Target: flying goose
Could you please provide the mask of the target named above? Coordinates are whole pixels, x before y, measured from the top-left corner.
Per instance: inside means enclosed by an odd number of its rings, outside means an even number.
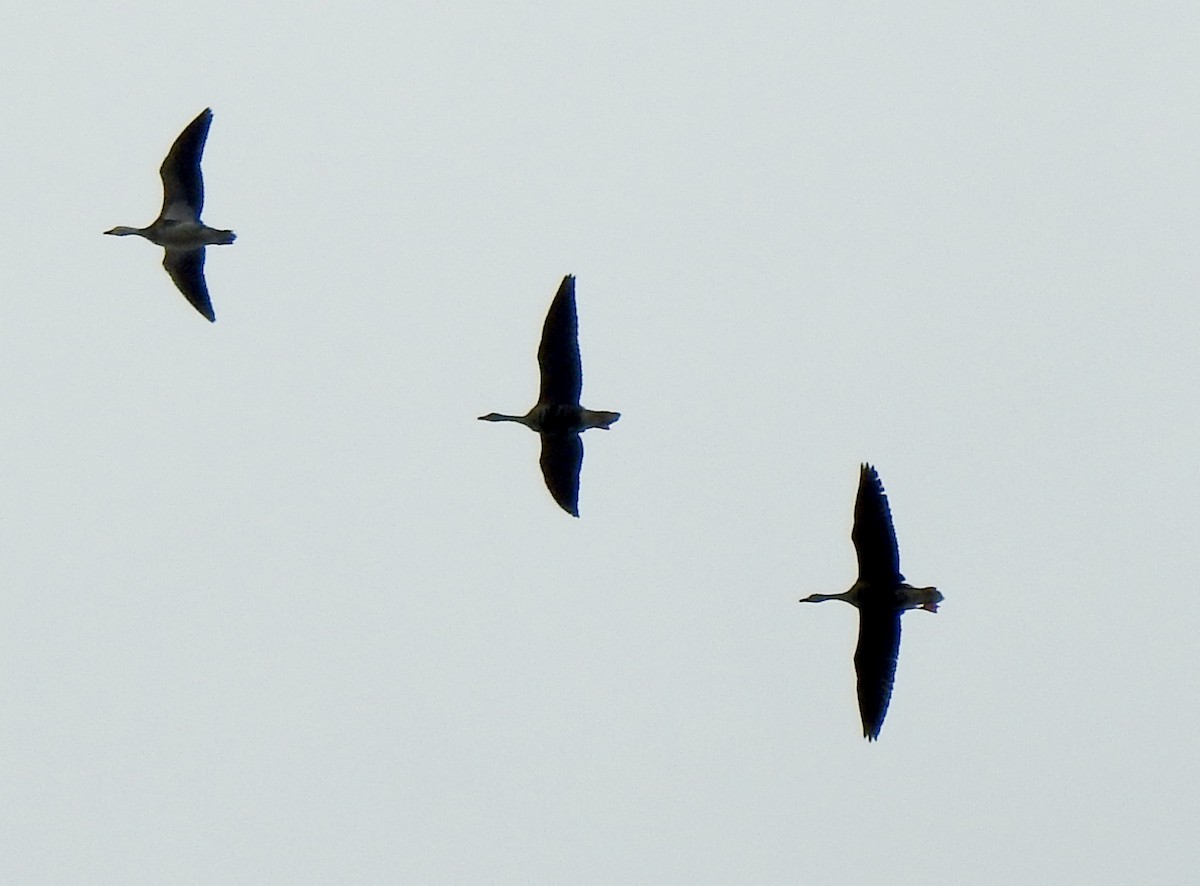
[[[568,274],[563,279],[546,316],[538,356],[541,380],[538,402],[523,417],[494,413],[480,416],[479,420],[517,422],[539,433],[541,440],[540,464],[547,488],[558,504],[573,516],[578,517],[579,478],[584,451],[580,433],[590,428],[608,429],[620,417],[620,413],[588,410],[580,406],[582,375],[578,339],[574,276]]]
[[[205,109],[178,136],[160,168],[164,192],[163,206],[158,218],[146,228],[118,226],[103,233],[118,236],[138,235],[166,249],[163,265],[179,290],[195,308],[211,322],[216,322],[204,276],[205,245],[229,245],[236,239],[233,231],[210,228],[200,221],[204,198],[201,159],[212,116],[212,109]]]
[[[899,554],[888,501],[881,481],[874,467],[862,463],[851,537],[856,548],[859,567],[858,581],[844,593],[830,595],[814,593],[799,602],[821,602],[827,600],[844,600],[859,610],[859,637],[854,659],[857,675],[857,692],[864,736],[871,742],[878,739],[891,696],[900,643],[900,617],[905,610],[919,608],[935,613],[944,596],[934,587],[916,588],[907,584],[899,570]]]

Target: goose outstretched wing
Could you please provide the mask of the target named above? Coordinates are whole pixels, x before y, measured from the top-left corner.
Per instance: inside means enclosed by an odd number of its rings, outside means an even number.
[[[852,539],[856,549],[859,568],[859,579],[876,587],[894,587],[905,579],[899,569],[899,553],[887,497],[877,472],[871,465],[863,464],[860,470],[860,479],[854,513]]]
[[[538,356],[541,380],[539,402],[560,405],[579,405],[582,383],[581,363],[578,339],[574,276],[568,275],[563,279],[546,316]]]
[[[583,443],[579,433],[542,433],[540,464],[546,485],[555,500],[562,508],[573,516],[579,517],[578,502],[580,475],[584,452]]]
[[[204,247],[190,249],[165,249],[163,265],[177,287],[189,302],[194,307],[212,323],[216,321],[204,275],[205,251]]]
[[[857,692],[864,737],[875,741],[879,736],[891,697],[900,643],[900,611],[892,609],[860,609],[859,639],[854,658],[857,677]]]
[[[164,192],[164,200],[160,218],[173,221],[198,221],[203,210],[204,192],[201,170],[201,160],[212,116],[212,109],[205,109],[177,137],[160,169]]]

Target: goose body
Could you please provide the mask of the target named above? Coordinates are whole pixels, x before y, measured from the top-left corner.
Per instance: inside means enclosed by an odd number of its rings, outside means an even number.
[[[871,741],[878,739],[891,697],[900,644],[900,619],[904,611],[917,608],[935,613],[944,596],[934,587],[917,588],[907,584],[899,569],[899,553],[887,497],[876,470],[867,463],[861,466],[852,534],[859,566],[859,578],[850,589],[840,594],[812,594],[799,602],[822,602],[828,600],[842,600],[856,607],[859,613],[859,637],[854,659],[857,678],[857,692],[864,737]]]
[[[480,416],[479,420],[497,422],[504,421],[520,423],[538,433],[541,439],[540,465],[547,488],[558,504],[573,516],[578,517],[579,480],[583,456],[582,432],[591,428],[607,429],[620,418],[620,413],[589,410],[580,405],[582,374],[578,339],[574,276],[568,274],[562,281],[545,319],[538,355],[541,382],[538,401],[526,414],[518,416],[495,413]]]
[[[229,245],[237,238],[233,231],[211,228],[200,221],[204,200],[201,160],[212,116],[212,109],[206,109],[193,120],[177,138],[159,169],[165,195],[159,217],[146,228],[117,226],[103,233],[118,236],[140,236],[165,249],[163,265],[179,290],[196,309],[211,322],[216,321],[204,275],[205,247],[211,245]]]

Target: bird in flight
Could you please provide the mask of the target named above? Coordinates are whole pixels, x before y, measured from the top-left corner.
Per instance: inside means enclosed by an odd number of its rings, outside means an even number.
[[[177,287],[193,307],[211,322],[216,322],[204,275],[205,247],[209,245],[227,245],[233,243],[236,236],[233,231],[210,228],[200,220],[204,201],[204,190],[201,169],[201,160],[212,116],[212,109],[205,109],[177,137],[160,169],[164,193],[162,209],[157,219],[145,228],[118,226],[103,233],[118,236],[138,235],[166,249],[163,265]]]
[[[855,606],[859,613],[859,637],[854,659],[857,676],[857,692],[864,737],[871,741],[878,739],[891,697],[900,644],[902,612],[918,608],[935,613],[944,596],[934,587],[916,588],[906,583],[899,569],[899,554],[889,504],[881,481],[874,467],[864,463],[860,469],[859,485],[855,507],[852,540],[856,549],[859,568],[858,579],[850,589],[840,594],[812,594],[799,602],[822,602],[826,600],[842,600]]]
[[[584,450],[580,434],[590,428],[608,429],[620,417],[620,413],[585,409],[580,404],[582,377],[577,325],[574,276],[568,274],[563,279],[546,316],[538,356],[541,383],[538,401],[525,415],[519,416],[491,413],[481,416],[478,420],[518,422],[538,433],[541,439],[540,465],[547,488],[557,503],[572,516],[578,517],[579,482]]]

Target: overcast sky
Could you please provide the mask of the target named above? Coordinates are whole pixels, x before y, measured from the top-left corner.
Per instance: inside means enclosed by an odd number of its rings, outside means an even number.
[[[1192,883],[1200,866],[1197,639],[1198,280],[1200,29],[1193,3],[811,3],[352,5],[202,4],[11,5],[0,21],[1,240],[0,443],[7,467],[0,504],[0,882],[16,884],[825,884]],[[906,576],[946,594],[939,614],[908,613],[894,697],[879,743],[863,741],[854,691],[855,610],[840,603],[800,607],[799,596],[844,591],[856,577],[850,523],[860,461],[876,463],[891,500]],[[523,413],[537,398],[536,348],[546,310],[563,274],[576,273],[586,407],[623,413],[610,432],[588,431],[578,521],[558,509],[541,482],[537,438],[521,427],[476,422],[485,411]],[[237,244],[207,251],[214,326],[176,292],[151,243],[101,236],[113,224],[148,225],[162,203],[158,167],[176,135],[206,106],[215,109],[204,162],[208,224],[238,231]]]

